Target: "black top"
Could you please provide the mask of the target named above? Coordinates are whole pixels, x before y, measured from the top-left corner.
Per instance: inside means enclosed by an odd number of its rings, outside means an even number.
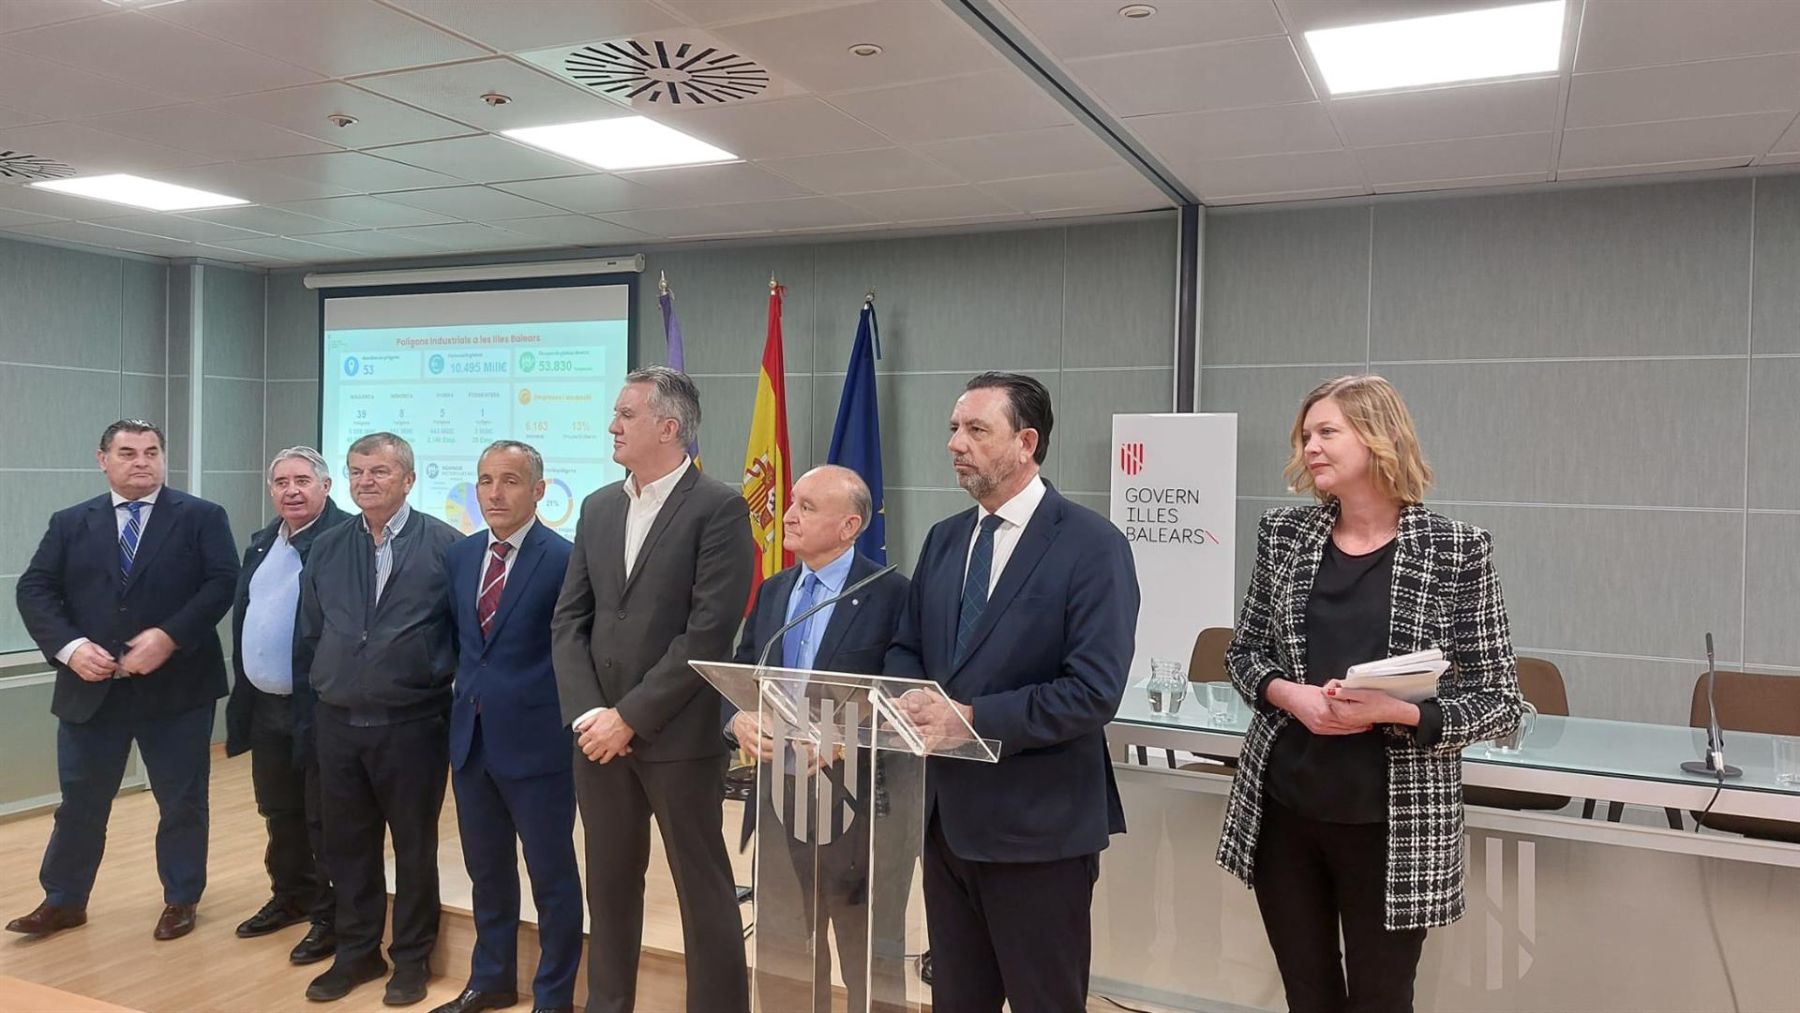
[[[1380,728],[1350,736],[1317,736],[1296,719],[1280,732],[1269,753],[1264,781],[1265,791],[1281,804],[1307,819],[1340,824],[1382,823],[1388,820],[1388,765],[1384,732]],[[1366,555],[1347,555],[1328,538],[1315,577],[1305,616],[1308,684],[1321,685],[1344,676],[1350,665],[1388,657],[1393,563],[1397,539]]]

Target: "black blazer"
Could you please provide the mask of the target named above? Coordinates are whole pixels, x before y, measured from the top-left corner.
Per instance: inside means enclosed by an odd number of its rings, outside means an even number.
[[[602,488],[584,500],[573,552],[552,622],[552,650],[563,722],[566,726],[594,707],[613,707],[634,732],[633,757],[641,762],[722,757],[727,747],[719,732],[719,697],[688,662],[730,658],[733,640],[749,597],[754,551],[747,506],[739,491],[690,467],[669,493],[642,544],[628,580],[624,571],[625,530],[629,500],[622,481]]]
[[[880,675],[893,634],[908,595],[909,579],[892,571],[852,597],[835,604],[814,659],[814,670]],[[797,565],[782,571],[765,581],[756,593],[733,659],[739,664],[753,665],[785,622],[789,596],[803,568]],[[857,552],[844,583],[845,588],[879,570],[880,565]],[[756,805],[744,806],[743,839],[749,839]],[[739,710],[727,699],[722,701],[722,721],[728,726]],[[772,652],[773,664],[780,665],[779,651]]]
[[[141,717],[169,714],[205,705],[226,695],[228,685],[217,625],[229,609],[239,567],[226,512],[221,506],[164,486],[143,531],[130,580],[120,580],[116,509],[107,493],[53,514],[38,548],[17,585],[17,604],[28,632],[49,661],[69,642],[84,636],[119,657],[126,641],[149,627],[162,628],[179,646],[166,663],[154,672],[133,678],[137,686],[136,710]],[[51,713],[70,723],[85,723],[100,709],[113,681],[87,683],[58,663]]]
[[[250,599],[250,585],[254,574],[264,560],[284,521],[278,516],[274,521],[252,535],[241,565],[232,612],[232,663],[233,683],[226,711],[226,756],[236,756],[249,751],[255,688],[245,675],[241,645],[243,626]],[[324,510],[316,520],[292,540],[292,544],[304,564],[314,541],[321,533],[352,517],[327,496]],[[298,618],[298,604],[296,604],[296,633]],[[296,753],[303,755],[297,742]]]

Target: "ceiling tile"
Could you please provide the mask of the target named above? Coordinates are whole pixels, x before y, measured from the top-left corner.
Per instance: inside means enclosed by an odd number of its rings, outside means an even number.
[[[608,213],[604,219],[654,237],[677,238],[720,235],[749,231],[721,209],[714,207],[678,208],[624,211]]]
[[[262,167],[280,173],[351,190],[356,193],[373,193],[392,190],[454,185],[457,181],[441,174],[389,161],[359,152],[338,152],[258,161],[244,164]]]
[[[165,170],[158,173],[158,178],[168,182],[238,197],[259,204],[270,204],[345,195],[357,192],[348,187],[288,176],[273,170],[264,162],[254,161],[245,163],[222,163]]]
[[[1311,101],[1316,97],[1289,40],[1285,37],[1208,46],[1197,46],[1070,61],[1069,68],[1079,83],[1118,116],[1128,117],[1161,113],[1249,107]]]
[[[874,2],[746,23],[714,30],[718,37],[737,46],[776,73],[812,91],[822,93],[886,86],[1003,67],[1005,61],[979,36],[943,4]],[[883,48],[879,55],[861,58],[848,51],[851,45],[874,42]]]
[[[747,162],[720,165],[693,166],[650,170],[619,174],[623,179],[640,185],[658,194],[663,207],[708,205],[808,196],[808,190]]]
[[[610,174],[591,173],[585,175],[520,182],[496,184],[496,188],[572,212],[583,213],[601,213],[621,210],[651,208],[665,202],[663,195],[644,186]]]
[[[0,37],[0,48],[41,57],[76,69],[116,78],[163,94],[187,100],[206,99],[288,86],[318,80],[316,74],[263,54],[255,53],[131,11],[123,15],[67,22]]]
[[[47,224],[59,220],[52,216],[37,214],[0,207],[0,230],[22,225]]]
[[[1565,130],[1562,141],[1559,170],[1642,165],[1706,159],[1734,160],[1763,154],[1793,120],[1791,113],[1754,113],[1744,115],[1715,117]]]
[[[43,121],[48,118],[39,115],[17,110],[0,107],[0,129]]]
[[[991,216],[1019,217],[1019,211],[980,188],[973,186],[951,186],[860,194],[847,196],[842,200],[875,215],[880,221],[900,223]]]
[[[1391,188],[1397,184],[1529,174],[1546,179],[1552,168],[1553,134],[1546,132],[1357,149],[1356,153],[1367,180],[1378,189]]]
[[[384,200],[445,215],[449,217],[481,222],[502,218],[532,217],[551,214],[558,209],[538,202],[487,187],[472,185],[457,187],[417,190],[386,194]]]
[[[735,220],[738,227],[766,231],[787,231],[845,227],[875,223],[879,220],[867,211],[828,197],[804,197],[800,198],[726,205],[716,209],[729,213]]]
[[[357,87],[493,132],[516,128],[601,119],[632,114],[629,109],[511,59],[495,58],[361,78],[354,82]],[[488,106],[479,96],[494,92],[512,99],[502,106]]]
[[[343,225],[340,230],[397,227],[445,223],[453,221],[450,217],[368,196],[350,196],[287,203],[281,209]]]
[[[643,233],[607,221],[580,215],[559,215],[536,218],[499,220],[490,223],[513,232],[547,241],[577,245],[607,245],[638,242],[647,238]]]
[[[1800,5],[1787,0],[1733,0],[1729,5],[1689,2],[1642,2],[1638,0],[1587,0],[1583,12],[1580,42],[1573,69],[1577,72],[1647,66],[1690,61],[1800,51]]]
[[[1463,86],[1361,97],[1335,98],[1328,103],[1329,113],[1350,146],[1386,145],[1549,130],[1555,128],[1561,83],[1552,77],[1531,80]]]
[[[784,17],[805,12],[850,5],[859,0],[658,0],[661,6],[701,27]]]
[[[1084,126],[1069,125],[1037,130],[969,137],[915,145],[912,149],[948,167],[970,181],[978,182],[1042,174],[1047,168],[1059,171],[1083,171],[1121,164],[1119,157]]]
[[[1720,60],[1620,71],[1575,75],[1571,81],[1564,125],[1570,128],[1736,114],[1761,111],[1800,109],[1800,53],[1744,59]]]
[[[1363,191],[1363,182],[1354,157],[1347,149],[1317,152],[1195,162],[1174,166],[1189,187],[1199,192],[1204,200],[1324,191]]]
[[[74,167],[80,176],[120,172],[154,176],[160,170],[175,166],[202,164],[212,160],[208,157],[67,122],[25,126],[0,130],[0,148],[27,152],[64,162]]]
[[[261,231],[232,226],[165,213],[141,213],[116,216],[107,213],[91,216],[97,223],[113,228],[176,240],[211,244],[221,241],[254,239],[267,234]]]
[[[1065,125],[1073,122],[1069,114],[1040,88],[1015,71],[1007,70],[919,84],[832,96],[831,103],[894,140],[904,143],[933,141]]]
[[[302,240],[278,237],[268,237],[259,239],[236,241],[214,244],[220,248],[271,259],[290,262],[326,262],[342,258],[347,251],[341,248]]]
[[[679,112],[664,110],[654,114],[656,120],[747,159],[758,159],[830,153],[888,146],[888,139],[813,96],[798,97]]]
[[[1284,26],[1271,0],[1204,0],[1158,4],[1152,18],[1130,19],[1119,16],[1120,0],[1002,0],[1003,7],[1054,57],[1066,59],[1137,52],[1182,44],[1204,44],[1284,34]]]
[[[769,160],[758,164],[806,188],[822,194],[840,194],[935,186],[953,185],[963,182],[962,177],[904,148],[883,148],[861,151]]]
[[[224,225],[270,235],[304,235],[340,229],[342,225],[314,217],[272,207],[254,206],[225,208],[184,213],[180,217]]]
[[[218,160],[258,159],[341,150],[338,146],[248,118],[237,116],[211,103],[177,105],[115,114],[82,121],[82,125],[155,143],[173,146]]]
[[[1800,120],[1796,120],[1776,141],[1771,148],[1771,153],[1781,153],[1800,152]]]
[[[79,243],[110,250],[124,250],[132,252],[152,253],[173,244],[183,246],[187,244],[168,239],[84,222],[59,222],[45,225],[21,226],[11,230],[17,234],[29,237]]]
[[[53,219],[83,219],[110,212],[130,213],[131,209],[122,206],[71,196],[20,184],[0,185],[0,209],[30,213]]]
[[[489,250],[545,246],[551,244],[535,238],[481,224],[460,222],[448,224],[419,226],[384,230],[390,235],[412,240],[449,250]]]
[[[474,136],[397,146],[366,149],[367,153],[390,160],[427,169],[472,182],[485,183],[566,176],[583,171],[586,166],[504,138],[491,135]]]
[[[1122,167],[991,182],[983,185],[983,189],[1014,207],[1034,213],[1069,209],[1124,206],[1128,205],[1138,210],[1171,206],[1171,201],[1133,168]]]
[[[1507,187],[1548,182],[1554,178],[1555,174],[1547,170],[1492,176],[1373,184],[1371,188],[1375,193],[1406,193],[1453,189]]]
[[[1505,5],[1494,0],[1281,0],[1281,6],[1289,31],[1298,39],[1308,30],[1363,24],[1492,8]]]
[[[1676,173],[1691,173],[1739,168],[1749,165],[1753,159],[1747,156],[1731,156],[1731,157],[1687,160],[1639,165],[1612,166],[1578,169],[1561,169],[1554,175],[1558,181],[1567,181]]]
[[[335,78],[485,56],[486,50],[370,0],[258,0],[248,3],[237,0],[186,0],[152,9],[147,14]]]
[[[371,230],[336,232],[315,237],[318,241],[351,253],[374,257],[428,256],[439,252],[438,248],[383,231]]]
[[[119,8],[100,0],[5,0],[0,6],[0,35],[55,23],[109,14],[120,16]]]
[[[317,138],[339,147],[356,148],[437,139],[472,133],[467,126],[337,82],[329,82],[238,97],[217,103],[215,108]],[[335,113],[354,116],[357,122],[347,127],[338,127],[327,118]]]
[[[602,2],[571,2],[567,0],[505,0],[504,4],[489,0],[389,0],[395,4],[432,23],[503,52],[516,52],[552,46],[613,39],[680,25],[681,21],[645,0],[606,0]]]
[[[168,104],[177,100],[145,87],[138,87],[118,80],[65,67],[16,52],[8,52],[0,62],[0,93],[10,108],[50,119],[76,118]]]
[[[1123,121],[1128,130],[1161,158],[1187,160],[1222,158],[1322,150],[1338,146],[1338,136],[1322,105],[1315,102],[1280,106],[1134,117]]]

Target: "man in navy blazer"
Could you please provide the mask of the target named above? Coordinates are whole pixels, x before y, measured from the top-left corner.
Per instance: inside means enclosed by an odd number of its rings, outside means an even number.
[[[1038,475],[1048,450],[1053,419],[1049,392],[1029,375],[991,372],[971,378],[951,415],[949,448],[959,484],[979,505],[936,524],[929,532],[913,574],[912,591],[885,665],[889,675],[929,678],[942,684],[952,704],[909,693],[900,703],[928,736],[952,734],[961,717],[983,738],[1000,741],[999,763],[930,760],[922,881],[934,960],[933,1007],[936,1013],[997,1013],[1005,1001],[1015,1013],[1064,1013],[1085,1008],[1091,943],[1089,911],[1099,852],[1125,825],[1103,731],[1121,701],[1133,652],[1139,595],[1129,544],[1107,519],[1062,497]]]
[[[17,586],[17,605],[29,634],[57,670],[51,710],[58,717],[57,756],[62,797],[39,874],[47,898],[36,910],[8,924],[8,930],[39,936],[85,923],[87,902],[103,852],[108,818],[134,740],[137,744],[160,812],[155,851],[166,906],[152,934],[161,941],[190,933],[206,878],[210,744],[216,701],[228,692],[225,663],[216,627],[230,609],[239,566],[226,512],[216,504],[166,488],[163,432],[151,422],[123,419],[104,430],[97,458],[111,492],[56,513]]]
[[[823,608],[773,644],[775,633],[802,612],[878,572],[881,566],[853,549],[872,514],[872,498],[866,483],[851,469],[828,464],[805,473],[793,486],[790,506],[784,517],[784,544],[799,561],[759,585],[733,660],[753,665],[767,654],[770,666],[880,675],[909,586],[906,577],[892,571],[851,597]],[[831,1009],[830,949],[822,935],[827,922],[835,938],[839,962],[846,982],[850,1010],[864,1010],[862,967],[870,954],[869,885],[870,820],[888,816],[876,800],[904,787],[886,782],[886,769],[870,764],[865,750],[860,763],[848,764],[839,756],[827,768],[829,782],[840,789],[828,792],[824,806],[837,832],[815,849],[805,827],[795,829],[793,812],[776,813],[771,805],[745,805],[743,836],[748,840],[754,819],[776,819],[786,825],[792,872],[765,863],[757,888],[760,897],[798,890],[783,907],[804,912],[802,923],[777,927],[768,923],[775,905],[764,905],[759,914],[765,930],[759,941],[759,956],[766,958],[777,935],[802,941],[816,928],[820,935],[809,956],[796,952],[780,971],[759,965],[761,1009]],[[893,952],[876,951],[869,968],[877,1010],[904,1000],[904,915],[911,874],[909,868],[878,878],[891,894],[872,899],[876,916],[889,919],[875,926],[875,936],[899,943]],[[723,705],[726,737],[798,783],[779,797],[794,799],[804,788],[806,773],[795,769],[796,756],[762,733],[756,713],[739,711],[727,699]],[[802,902],[808,896],[819,901],[816,909]]]
[[[517,1000],[517,942],[520,905],[515,839],[522,845],[536,905],[541,953],[533,988],[535,1011],[571,1010],[582,945],[582,892],[573,841],[575,806],[571,731],[560,719],[559,698],[551,657],[550,622],[572,550],[571,543],[537,520],[536,511],[546,489],[542,456],[528,444],[504,439],[489,446],[480,457],[477,496],[489,529],[450,546],[445,558],[459,660],[450,723],[450,758],[464,862],[472,881],[477,936],[466,990],[433,1013],[472,1013],[514,1005]]]

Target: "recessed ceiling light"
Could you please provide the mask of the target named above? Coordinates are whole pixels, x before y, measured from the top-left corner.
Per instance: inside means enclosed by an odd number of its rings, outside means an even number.
[[[881,46],[870,43],[859,43],[849,47],[849,51],[854,55],[861,57],[868,57],[878,55],[883,51]]]
[[[1553,72],[1559,68],[1565,5],[1563,0],[1544,2],[1305,32],[1306,40],[1333,95]]]
[[[161,182],[127,174],[113,174],[36,182],[28,185],[38,188],[157,211],[177,211],[245,205],[251,202],[242,199]]]
[[[644,117],[634,116],[558,125],[504,130],[502,135],[609,171],[737,161],[738,156]]]
[[[1130,4],[1119,9],[1117,14],[1128,19],[1146,19],[1157,13],[1157,8],[1149,4]]]

